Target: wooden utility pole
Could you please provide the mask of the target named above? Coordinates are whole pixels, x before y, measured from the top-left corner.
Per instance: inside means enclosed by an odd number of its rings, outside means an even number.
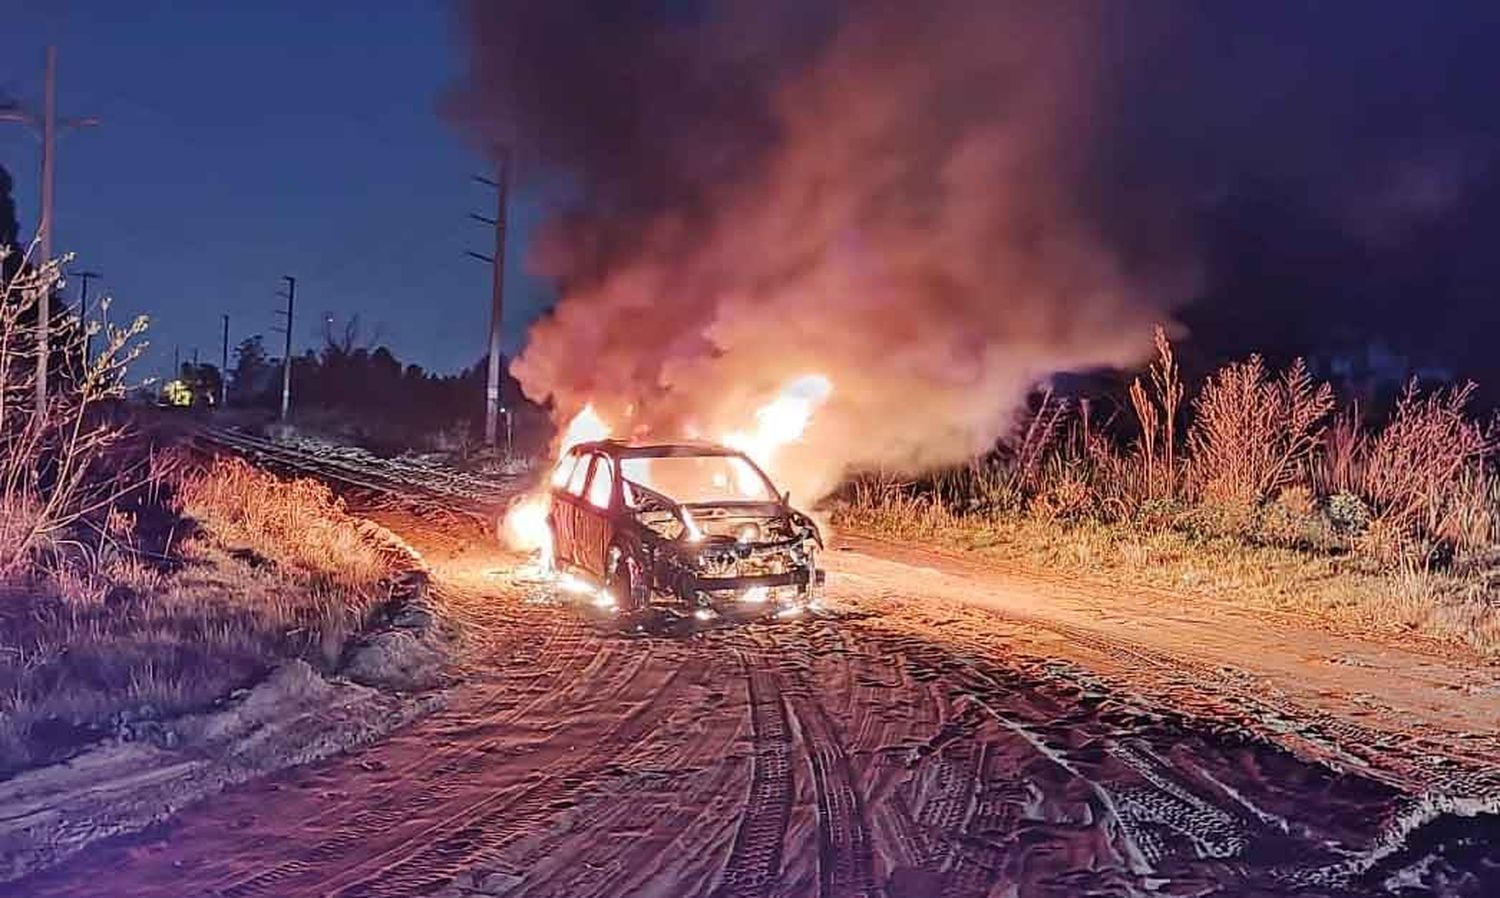
[[[89,285],[91,280],[101,277],[99,273],[92,271],[82,271],[75,274],[81,281],[81,288],[78,315],[78,320],[83,336],[83,344],[82,349],[84,366],[86,371],[91,353],[91,337],[88,326],[88,305]]]
[[[53,216],[55,169],[55,146],[59,128],[66,129],[96,125],[99,121],[94,118],[63,119],[60,123],[56,115],[56,46],[47,46],[45,54],[43,109],[39,112],[14,105],[0,107],[0,120],[18,121],[30,126],[40,137],[42,145],[41,174],[41,207],[37,233],[42,265],[53,260]],[[50,358],[51,290],[43,290],[38,298],[36,332],[37,353],[36,366],[36,414],[45,413],[48,386],[47,380]]]
[[[287,285],[286,293],[280,294],[286,298],[285,319],[285,333],[281,413],[281,422],[288,422],[290,408],[291,394],[292,347],[293,322],[296,278],[291,276],[282,276]]]
[[[511,157],[508,147],[497,147],[496,173],[494,180],[480,176],[475,179],[494,188],[498,196],[495,218],[470,214],[477,220],[493,226],[494,236],[493,254],[487,257],[479,253],[469,252],[470,256],[490,262],[492,270],[492,281],[486,390],[485,444],[491,447],[497,446],[499,419],[502,413],[508,414],[501,404],[503,289],[509,172]],[[507,422],[507,453],[511,451],[510,428]]]
[[[41,216],[39,220],[40,245],[43,265],[53,260],[53,217],[56,123],[56,47],[48,46],[46,50],[45,69],[41,202]],[[50,352],[50,286],[39,292],[37,303],[36,341],[37,345],[36,376],[36,412],[38,416],[44,415],[47,401]]]
[[[222,314],[223,321],[220,378],[220,392],[219,403],[221,408],[227,407],[227,390],[229,339],[229,314]]]

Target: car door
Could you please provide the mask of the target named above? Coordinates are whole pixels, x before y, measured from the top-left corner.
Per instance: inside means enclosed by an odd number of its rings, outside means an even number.
[[[608,551],[613,534],[613,513],[616,506],[617,478],[613,461],[607,455],[599,454],[595,456],[587,486],[576,508],[577,517],[575,550],[578,564],[603,580]]]
[[[579,535],[580,511],[593,457],[586,455],[580,455],[562,487],[554,490],[551,511],[553,521],[554,551],[557,561],[565,565],[580,566]]]

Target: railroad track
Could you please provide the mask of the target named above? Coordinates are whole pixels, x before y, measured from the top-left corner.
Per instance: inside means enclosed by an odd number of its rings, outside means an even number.
[[[425,465],[404,464],[397,460],[375,459],[343,452],[313,452],[303,447],[288,445],[238,429],[207,427],[195,434],[194,441],[200,447],[232,452],[264,466],[290,473],[310,476],[344,486],[399,498],[464,514],[483,520],[487,528],[501,508],[522,491],[521,479],[514,476],[491,477],[442,471]]]

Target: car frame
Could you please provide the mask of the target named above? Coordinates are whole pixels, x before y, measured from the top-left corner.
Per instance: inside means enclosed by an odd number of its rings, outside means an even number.
[[[571,446],[552,473],[547,524],[552,537],[553,563],[560,572],[582,579],[598,589],[612,607],[629,613],[646,609],[656,597],[668,597],[700,612],[732,600],[738,608],[750,603],[778,611],[804,608],[813,602],[825,578],[817,563],[817,552],[823,548],[821,534],[812,519],[791,506],[788,493],[779,492],[764,471],[744,452],[712,443],[630,443],[608,439]],[[684,502],[623,475],[627,459],[727,458],[747,466],[774,499]],[[742,532],[736,536],[712,532],[716,526],[737,521]]]

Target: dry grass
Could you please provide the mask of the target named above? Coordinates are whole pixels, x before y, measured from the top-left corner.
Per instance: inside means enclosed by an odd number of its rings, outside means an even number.
[[[388,579],[394,571],[386,553],[320,484],[281,481],[237,461],[222,461],[206,468],[179,472],[157,484],[159,489],[132,512],[114,511],[95,548],[73,547],[45,571],[8,578],[0,588],[0,746],[0,772],[44,761],[90,738],[206,705],[254,681],[282,659],[303,658],[324,671],[336,667],[348,638],[362,629],[390,595]]]
[[[1396,635],[1415,634],[1469,646],[1487,655],[1500,655],[1500,614],[1486,597],[1485,585],[1471,578],[1425,568],[1410,559],[1387,571],[1358,556],[1323,554],[1272,545],[1254,545],[1230,534],[1196,534],[1172,527],[1155,527],[1087,519],[1071,522],[1025,514],[983,515],[956,513],[927,497],[861,486],[836,505],[835,521],[840,527],[969,552],[998,563],[1047,573],[1059,572],[1095,581],[1106,591],[1126,584],[1266,609],[1305,613],[1338,625]]]
[[[326,669],[336,663],[346,641],[387,597],[388,559],[325,488],[308,482],[286,483],[233,461],[186,473],[149,456],[129,435],[112,405],[124,392],[127,365],[140,353],[144,318],[123,329],[94,329],[94,353],[82,351],[90,328],[61,314],[47,346],[39,348],[32,325],[40,299],[55,290],[63,259],[29,264],[0,287],[0,773],[45,760],[96,736],[208,703],[251,681],[283,658],[302,657]],[[38,360],[45,356],[46,404],[37,405]]]
[[[1206,594],[1249,605],[1291,609],[1391,632],[1418,632],[1500,655],[1500,475],[1492,465],[1496,432],[1467,415],[1471,386],[1423,394],[1412,384],[1379,427],[1366,428],[1355,408],[1328,420],[1337,400],[1328,385],[1317,383],[1299,360],[1280,373],[1269,371],[1258,356],[1227,365],[1211,375],[1188,405],[1170,343],[1158,329],[1155,360],[1127,391],[1135,428],[1125,435],[1094,427],[1085,401],[1076,420],[1065,422],[1050,398],[1018,430],[1023,440],[959,467],[904,481],[883,475],[859,478],[840,496],[835,518],[846,526],[985,552],[1003,560]]]
[[[178,491],[182,511],[193,519],[209,522],[217,538],[268,560],[282,568],[299,572],[315,582],[364,594],[389,573],[389,561],[383,552],[371,541],[365,525],[346,514],[342,503],[323,483],[307,479],[284,481],[239,459],[220,459],[208,468],[182,476]]]

